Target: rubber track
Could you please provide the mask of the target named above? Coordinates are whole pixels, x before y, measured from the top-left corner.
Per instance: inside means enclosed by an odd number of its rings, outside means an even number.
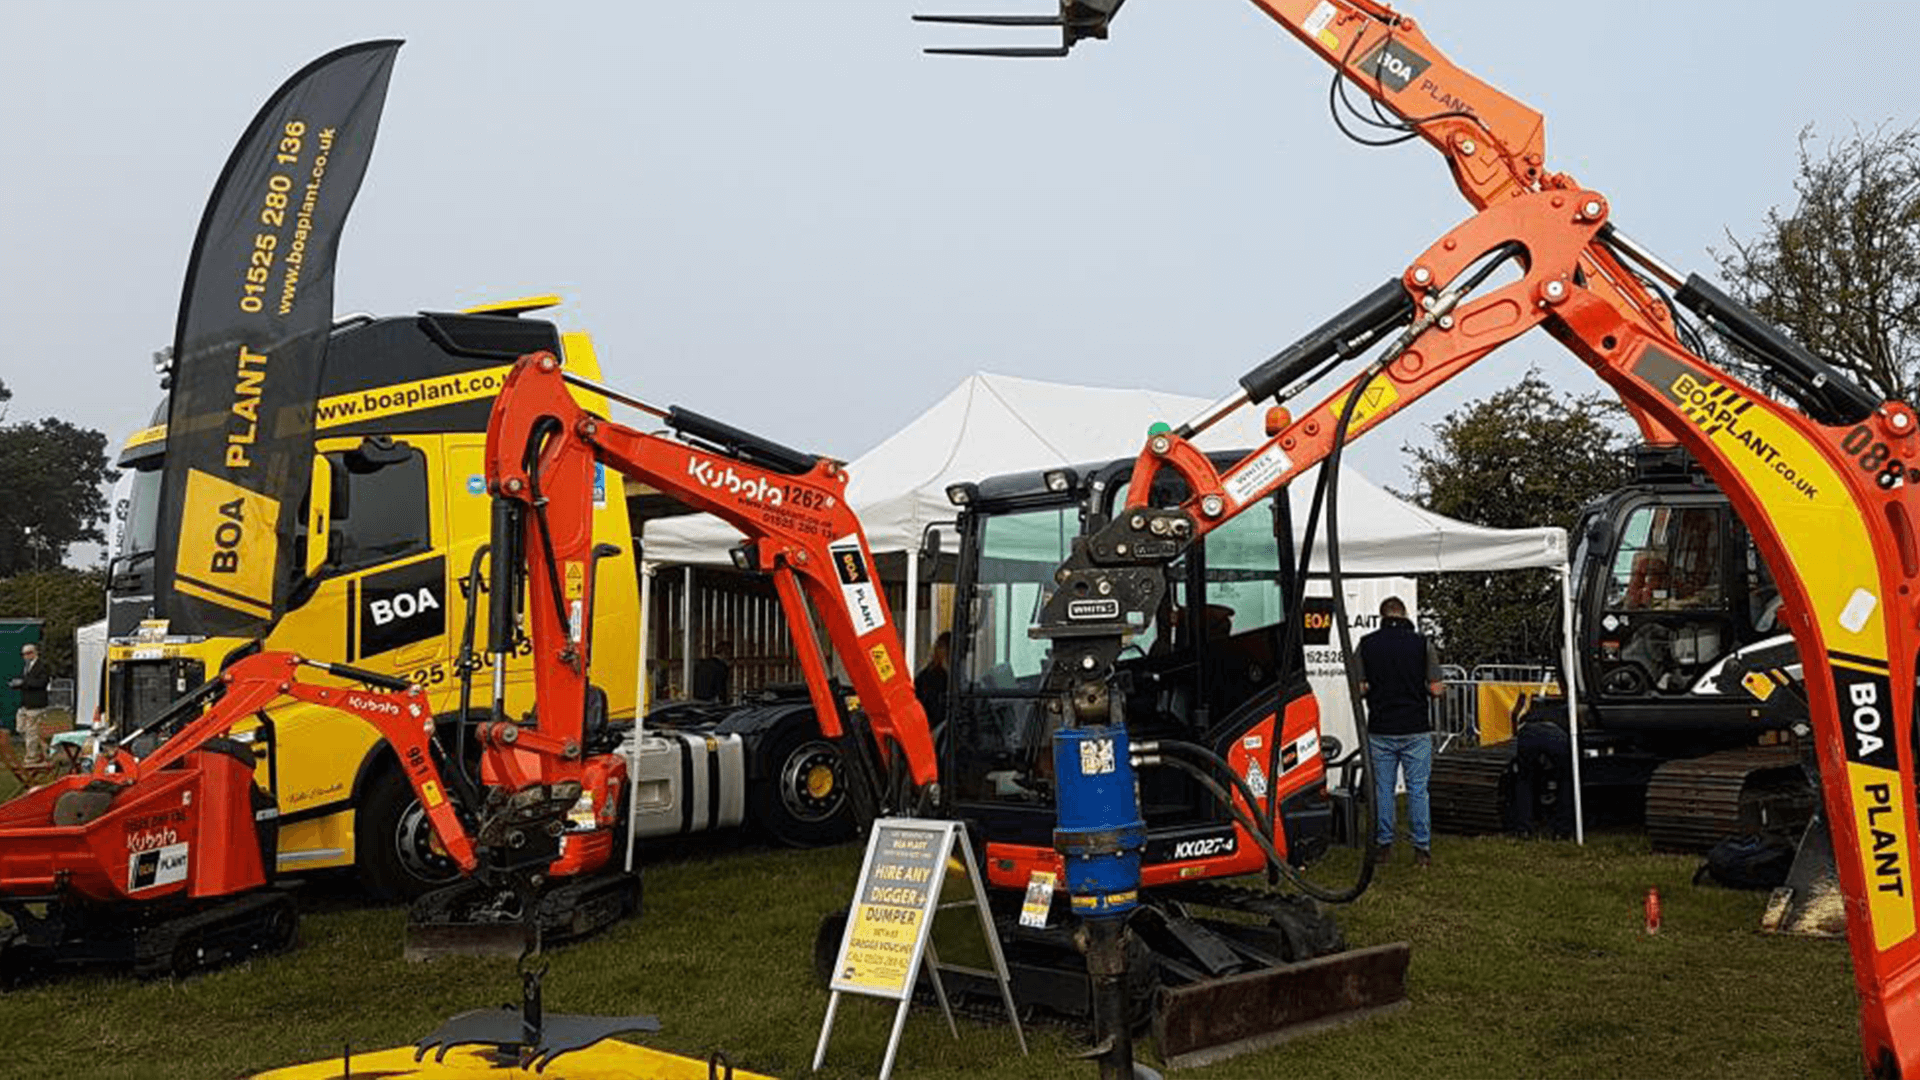
[[[1429,788],[1429,795],[1433,826],[1436,831],[1458,834],[1483,834],[1504,832],[1503,797],[1504,778],[1514,755],[1513,743],[1509,742],[1490,746],[1453,749],[1434,756]]]
[[[1769,828],[1795,833],[1811,815],[1813,794],[1805,780],[1798,754],[1790,745],[1730,750],[1664,764],[1655,771],[1646,792],[1646,827],[1653,849],[1665,851],[1704,852],[1723,839]]]

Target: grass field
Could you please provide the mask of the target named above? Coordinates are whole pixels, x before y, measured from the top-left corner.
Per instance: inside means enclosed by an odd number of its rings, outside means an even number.
[[[1861,1074],[1848,953],[1841,942],[1767,938],[1754,932],[1763,896],[1691,886],[1695,858],[1650,855],[1639,837],[1602,837],[1584,849],[1566,843],[1440,838],[1433,870],[1392,864],[1344,918],[1350,940],[1364,945],[1404,938],[1414,943],[1410,1009],[1186,1075],[1214,1077],[1847,1077]],[[364,1050],[408,1043],[454,1012],[516,998],[511,963],[458,960],[410,966],[399,959],[404,911],[321,897],[296,951],[179,982],[83,977],[0,995],[0,1076],[21,1077],[229,1078],[338,1053],[345,1043]],[[827,998],[810,979],[810,946],[819,916],[846,903],[858,865],[858,849],[799,852],[734,847],[709,855],[676,854],[649,867],[645,915],[589,943],[555,952],[547,984],[549,1011],[658,1014],[666,1029],[649,1044],[701,1057],[722,1048],[736,1065],[785,1077],[805,1075]],[[1066,1059],[1076,1046],[1059,1032],[1039,1033],[1023,1061],[1006,1026],[964,1021],[956,1043],[934,1014],[917,1013],[909,1022],[897,1075],[908,1077],[1092,1076],[1092,1065]],[[824,1077],[872,1076],[878,1071],[889,1013],[883,1001],[845,1001]],[[1665,929],[1653,938],[1642,933],[1642,901],[1649,885],[1661,889]],[[1315,874],[1335,883],[1354,868],[1345,852]]]

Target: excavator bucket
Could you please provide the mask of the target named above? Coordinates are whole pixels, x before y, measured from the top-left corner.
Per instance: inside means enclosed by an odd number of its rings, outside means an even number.
[[[527,951],[532,940],[549,947],[585,938],[639,911],[642,896],[641,875],[613,867],[594,874],[548,883],[533,900],[535,925],[531,929],[523,913],[528,900],[469,879],[423,895],[410,908],[402,953],[407,961],[426,961],[445,956],[518,957]]]
[[[1762,932],[1820,937],[1843,938],[1846,932],[1846,905],[1824,812],[1820,810],[1806,826],[1785,884],[1773,890],[1761,921]]]
[[[419,923],[409,922],[404,934],[403,957],[407,962],[423,962],[454,956],[516,958],[526,950],[527,938],[524,928],[519,923]]]
[[[1366,948],[1354,949],[1295,963],[1163,989],[1153,1019],[1153,1035],[1166,1068],[1173,1070],[1200,1067],[1355,1020],[1401,1009],[1406,1005],[1406,975],[1410,959],[1410,945],[1400,942]]]

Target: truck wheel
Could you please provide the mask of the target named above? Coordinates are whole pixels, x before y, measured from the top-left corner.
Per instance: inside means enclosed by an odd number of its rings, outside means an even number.
[[[775,841],[792,847],[811,847],[841,842],[852,835],[854,825],[847,792],[847,774],[841,752],[835,744],[804,727],[793,724],[774,737],[768,756],[769,774],[750,789],[750,810],[757,825]]]
[[[427,815],[410,786],[396,770],[382,770],[363,794],[356,816],[356,860],[360,877],[370,892],[384,900],[409,901],[433,889],[452,882],[460,876],[457,865],[437,847]]]

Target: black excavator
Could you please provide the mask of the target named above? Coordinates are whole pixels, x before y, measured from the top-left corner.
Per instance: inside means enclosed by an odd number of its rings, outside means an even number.
[[[1582,793],[1590,822],[1644,826],[1657,850],[1703,851],[1729,836],[1769,831],[1798,836],[1814,814],[1818,795],[1809,781],[1810,747],[1797,650],[1784,624],[1779,586],[1726,497],[1689,456],[1675,447],[1636,446],[1630,482],[1592,501],[1580,514],[1573,560]],[[1457,750],[1436,757],[1431,788],[1436,828],[1456,832],[1571,828],[1571,739],[1564,700],[1541,696],[1526,706],[1515,741]]]

